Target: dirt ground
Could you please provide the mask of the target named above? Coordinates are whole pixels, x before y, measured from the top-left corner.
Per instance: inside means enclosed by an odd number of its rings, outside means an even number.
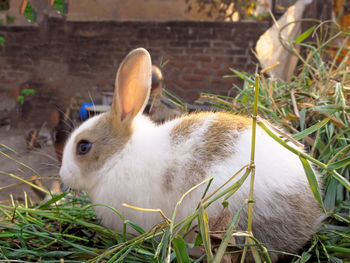
[[[0,153],[0,203],[7,203],[10,199],[11,194],[17,199],[21,200],[24,196],[24,190],[35,202],[41,199],[33,192],[31,188],[18,180],[13,178],[3,173],[11,173],[22,178],[29,179],[36,174],[31,171],[31,170],[18,163],[21,162],[35,170],[42,178],[43,185],[49,188],[54,177],[58,178],[59,166],[51,140],[46,143],[42,148],[36,148],[31,151],[27,150],[25,138],[25,131],[20,129],[14,128],[8,129],[5,127],[0,127],[0,151],[5,154]],[[49,135],[49,131],[43,129],[41,133]],[[4,154],[8,155],[14,158],[17,162],[8,158]],[[17,153],[15,153],[7,149],[3,145],[9,147]]]

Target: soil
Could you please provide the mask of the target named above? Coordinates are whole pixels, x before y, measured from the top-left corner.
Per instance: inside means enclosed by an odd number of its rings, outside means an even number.
[[[26,131],[22,129],[16,128],[0,127],[0,203],[6,203],[10,201],[10,195],[13,195],[14,199],[23,200],[25,195],[24,192],[35,202],[37,202],[41,199],[34,193],[31,187],[21,182],[20,180],[11,178],[8,174],[10,173],[25,179],[30,179],[36,174],[25,166],[19,163],[21,162],[34,170],[38,173],[42,183],[45,188],[49,189],[54,178],[58,178],[59,166],[51,140],[43,144],[41,148],[35,148],[28,152],[25,137]],[[39,133],[49,136],[49,131],[44,129]],[[4,155],[5,154],[15,159],[13,161]],[[6,147],[13,149],[11,150],[7,149]]]

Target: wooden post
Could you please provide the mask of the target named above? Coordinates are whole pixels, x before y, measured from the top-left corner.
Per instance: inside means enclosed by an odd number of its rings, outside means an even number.
[[[28,3],[28,0],[22,0],[22,2],[20,6],[19,12],[22,16],[23,15]]]

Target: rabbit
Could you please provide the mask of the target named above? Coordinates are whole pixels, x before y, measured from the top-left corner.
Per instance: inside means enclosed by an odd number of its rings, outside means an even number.
[[[246,116],[221,112],[201,112],[188,114],[158,125],[142,114],[150,93],[152,64],[150,55],[145,49],[139,48],[130,52],[120,65],[116,77],[114,98],[110,111],[90,118],[73,132],[65,145],[60,175],[63,183],[76,190],[85,190],[93,203],[103,203],[115,208],[127,219],[148,230],[164,220],[160,214],[136,210],[124,207],[123,203],[144,208],[159,208],[170,218],[177,202],[186,191],[211,176],[214,178],[209,190],[217,189],[250,160],[252,128],[252,119]],[[317,230],[324,218],[324,212],[315,200],[299,158],[274,140],[257,126],[256,137],[256,170],[254,191],[253,230],[254,236],[269,249],[293,253],[299,251]],[[207,186],[203,185],[190,193],[179,207],[176,217],[177,222],[194,212]],[[118,230],[123,230],[123,221],[112,209],[102,206],[95,206],[95,212],[103,225]],[[228,199],[230,211],[233,215],[248,197],[250,176],[235,194]],[[210,216],[222,212],[222,204],[218,201],[209,206],[206,210]],[[243,209],[237,229],[246,230],[247,222],[247,209]],[[278,258],[278,254],[271,254],[274,263]]]

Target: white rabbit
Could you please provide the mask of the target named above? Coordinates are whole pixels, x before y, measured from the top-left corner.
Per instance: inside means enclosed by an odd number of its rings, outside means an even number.
[[[148,100],[151,83],[151,71],[152,67],[150,55],[145,49],[139,48],[129,53],[120,66],[116,78],[115,93],[111,110],[88,120],[73,132],[65,147],[60,175],[64,183],[77,190],[86,190],[93,203],[104,203],[116,208],[128,219],[148,230],[164,219],[157,213],[142,212],[121,206],[125,203],[144,208],[160,208],[170,218],[179,198],[189,189],[210,176],[214,177],[209,192],[224,184],[232,175],[250,161],[252,118],[221,112],[217,113],[203,112],[183,116],[158,126],[141,114]],[[322,210],[314,199],[301,163],[298,157],[277,143],[258,127],[256,137],[256,169],[253,217],[253,234],[269,249],[294,253],[302,247],[316,231],[324,217]],[[185,198],[177,213],[177,219],[180,220],[193,213],[201,198],[205,186],[197,189]],[[115,212],[107,207],[94,207],[98,217],[105,226],[121,230],[123,222]],[[229,200],[230,211],[234,214],[248,196],[250,177]],[[209,215],[221,213],[222,208],[221,202],[216,202],[207,209]],[[238,228],[245,231],[247,222],[247,211],[243,210]],[[272,255],[273,262],[277,260],[277,255]]]

